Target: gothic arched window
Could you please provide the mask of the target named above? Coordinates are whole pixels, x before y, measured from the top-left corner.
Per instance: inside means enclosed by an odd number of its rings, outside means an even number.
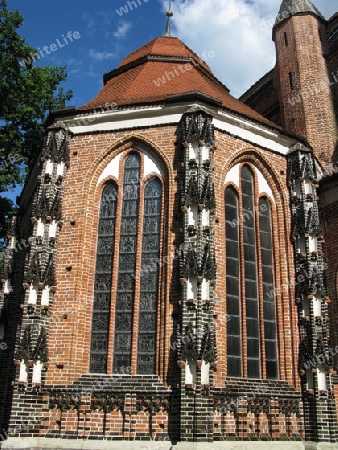
[[[159,291],[159,283],[162,195],[162,184],[159,178],[153,176],[148,180],[143,180],[141,173],[142,165],[140,153],[130,153],[125,160],[122,182],[119,191],[123,193],[120,199],[117,194],[117,187],[111,183],[106,184],[103,190],[100,211],[94,298],[90,371],[94,373],[103,373],[110,372],[107,361],[112,360],[112,373],[123,373],[154,374],[156,370],[157,311]],[[106,256],[104,270],[101,269],[101,248],[104,244]],[[96,308],[97,298],[103,294],[106,301]],[[119,239],[114,239],[114,229],[119,230]],[[117,267],[113,267],[114,254],[118,256],[114,259]],[[109,209],[105,205],[105,198],[109,203]],[[111,187],[115,187],[114,193]]]
[[[228,376],[255,378],[278,378],[276,310],[274,288],[274,267],[271,204],[265,197],[260,198],[257,205],[255,187],[255,178],[249,166],[243,166],[240,176],[240,196],[232,186],[227,188],[225,194],[226,232],[226,279],[227,285],[226,296],[227,318],[227,372]],[[256,204],[259,209],[256,214]]]
[[[226,298],[227,316],[227,347],[228,369],[228,376],[241,376],[241,326],[240,319],[241,315],[240,292],[239,273],[240,269],[239,264],[239,233],[238,210],[238,200],[237,195],[234,189],[230,187],[226,191],[225,197],[226,209],[226,265],[227,269],[226,278],[226,289],[227,294]]]
[[[108,346],[109,324],[111,304],[111,292],[112,264],[114,252],[114,246],[117,194],[117,186],[113,183],[107,183],[102,192],[99,222],[98,238],[96,260],[94,287],[94,298],[92,322],[91,350],[90,365],[91,372],[100,373],[105,373],[107,370],[107,356]]]

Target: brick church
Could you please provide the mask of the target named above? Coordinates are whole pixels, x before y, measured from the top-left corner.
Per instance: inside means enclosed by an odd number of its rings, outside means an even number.
[[[338,449],[338,355],[338,158],[337,135],[338,89],[338,13],[327,21],[309,0],[284,0],[272,31],[277,55],[276,66],[239,99],[233,98],[204,62],[178,38],[170,36],[170,11],[167,32],[128,55],[117,68],[104,75],[104,87],[93,100],[78,109],[72,107],[51,112],[41,153],[20,197],[18,214],[10,221],[0,300],[0,423],[2,449],[169,449],[174,448],[265,449]],[[167,73],[167,83],[154,83]]]

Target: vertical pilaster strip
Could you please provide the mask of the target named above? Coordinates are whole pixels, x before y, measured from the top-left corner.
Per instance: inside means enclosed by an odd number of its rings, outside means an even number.
[[[69,165],[69,146],[70,134],[61,127],[51,127],[46,135],[38,162],[38,170],[37,183],[31,209],[31,226],[25,249],[21,252],[24,259],[19,269],[23,276],[23,281],[21,289],[17,288],[16,294],[20,299],[22,317],[15,347],[14,362],[17,367],[14,386],[13,403],[10,425],[15,429],[25,431],[20,425],[24,419],[20,414],[19,402],[25,405],[25,412],[38,419],[30,425],[31,432],[39,432],[42,403],[44,378],[44,370],[48,365],[48,343],[49,317],[53,302],[53,295],[56,290],[55,265],[58,235],[62,225],[61,206],[66,172]]]
[[[216,282],[216,267],[214,245],[214,216],[216,207],[213,180],[214,129],[212,123],[212,116],[199,109],[193,109],[182,117],[180,125],[180,140],[184,153],[182,165],[184,173],[181,183],[181,197],[183,216],[182,230],[183,238],[180,267],[180,275],[182,286],[182,317],[178,357],[181,370],[181,441],[213,441],[213,397],[212,393],[213,381],[213,370],[217,361],[217,354],[213,314],[214,302],[214,286]]]
[[[288,183],[291,199],[292,223],[291,238],[294,244],[296,275],[295,283],[300,335],[299,360],[299,373],[301,381],[305,418],[306,440],[322,442],[336,442],[335,424],[337,420],[334,406],[335,402],[330,371],[332,367],[332,353],[329,347],[328,321],[329,321],[327,304],[329,300],[327,290],[322,248],[323,238],[319,218],[317,192],[317,176],[315,163],[312,151],[301,144],[297,144],[290,152],[288,162]]]

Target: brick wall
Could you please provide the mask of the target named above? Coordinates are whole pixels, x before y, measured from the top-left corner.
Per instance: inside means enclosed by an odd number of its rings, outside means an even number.
[[[330,345],[334,350],[338,344],[338,331],[336,326],[338,319],[338,307],[337,309],[338,295],[337,277],[338,263],[337,259],[338,251],[338,205],[337,201],[338,183],[338,175],[336,174],[325,178],[321,181],[320,192],[320,197],[321,215],[325,240],[324,249],[327,266],[327,280],[331,302],[329,306],[330,326]],[[334,369],[338,370],[338,355],[334,355]]]
[[[56,266],[57,289],[49,317],[49,337],[48,341],[49,367],[43,375],[43,385],[40,393],[34,393],[29,386],[26,392],[15,394],[11,422],[12,427],[18,426],[22,418],[23,408],[26,412],[29,432],[22,435],[62,436],[64,432],[69,435],[112,436],[123,438],[127,425],[125,411],[129,408],[127,399],[128,385],[113,379],[109,391],[123,396],[123,419],[118,409],[105,410],[102,405],[93,403],[84,393],[86,386],[96,387],[100,376],[91,375],[89,384],[83,377],[89,369],[90,334],[99,207],[103,182],[97,185],[99,177],[106,165],[119,153],[127,154],[132,149],[144,149],[153,156],[164,172],[164,226],[163,255],[174,255],[182,239],[182,215],[178,195],[177,173],[181,163],[182,149],[176,145],[176,125],[139,130],[76,136],[71,140],[69,149],[70,163],[66,174],[62,207],[62,227],[59,233]],[[214,313],[216,330],[218,361],[213,383],[219,389],[226,389],[226,371],[225,238],[224,181],[227,173],[234,165],[246,163],[259,169],[271,187],[276,203],[273,209],[273,232],[276,286],[284,285],[277,293],[277,310],[280,378],[293,387],[292,395],[299,398],[300,385],[297,373],[298,341],[297,315],[291,281],[294,277],[293,250],[290,240],[290,222],[289,195],[286,186],[286,159],[282,156],[256,147],[216,130],[216,148],[214,156],[214,179],[217,208],[214,220],[217,275],[215,295],[218,299]],[[148,411],[147,407],[139,409],[136,404],[130,406],[130,436],[147,439],[154,434],[177,436],[180,401],[189,406],[189,391],[184,394],[179,392],[180,374],[173,340],[176,322],[180,315],[181,286],[178,276],[177,257],[163,266],[164,280],[161,290],[157,355],[157,381],[152,380],[152,387],[158,383],[158,390],[149,387],[145,392],[153,398],[171,399],[171,410]],[[202,413],[207,417],[196,418],[200,438],[219,433],[211,415]],[[202,396],[205,400],[205,412],[214,409],[211,393],[205,392]],[[132,378],[133,390],[142,390],[143,379]],[[251,406],[243,399],[244,409],[250,417]],[[55,401],[46,393],[54,391],[58,393]],[[229,439],[233,432],[231,423],[227,423]],[[152,417],[153,429],[149,430],[149,413]],[[191,412],[181,412],[181,420]],[[262,421],[261,434],[267,428]],[[33,424],[29,423],[32,416],[36,418]],[[211,427],[209,432],[203,431],[205,427]],[[264,392],[269,395],[269,386]],[[111,366],[108,362],[108,375]]]

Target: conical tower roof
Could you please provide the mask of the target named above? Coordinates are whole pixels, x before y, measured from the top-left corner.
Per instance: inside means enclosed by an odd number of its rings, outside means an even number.
[[[310,0],[283,0],[278,14],[276,19],[275,26],[279,25],[282,22],[292,16],[299,15],[310,14],[314,15],[322,20],[326,20],[324,16],[320,12],[313,4]]]
[[[217,100],[221,103],[223,107],[241,115],[243,115],[276,128],[276,126],[252,109],[229,94],[229,89],[220,82],[213,74],[208,65],[179,39],[175,37],[162,36],[155,39],[126,56],[118,68],[104,75],[104,86],[97,96],[79,109],[87,111],[105,107],[105,105],[113,103],[126,107],[140,105],[146,105],[165,102],[170,97],[193,93],[199,93]]]

